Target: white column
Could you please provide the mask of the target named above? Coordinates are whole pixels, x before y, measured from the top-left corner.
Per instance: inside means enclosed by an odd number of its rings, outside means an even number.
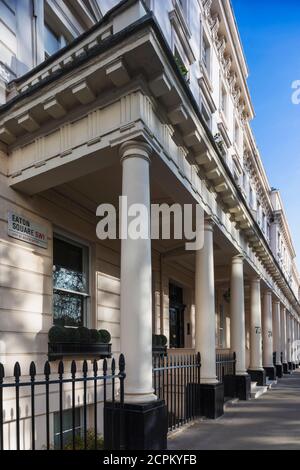
[[[286,319],[286,310],[284,306],[282,304],[281,306],[281,313],[280,311],[281,319],[281,349],[283,353],[283,357],[282,360],[283,364],[286,364],[287,362],[287,338]]]
[[[260,278],[251,280],[251,294],[250,317],[250,370],[263,370],[262,357],[262,330],[261,307],[261,293]]]
[[[195,294],[196,313],[195,332],[195,349],[201,353],[201,383],[206,384],[213,384],[218,383],[216,375],[216,334],[215,311],[215,296],[214,273],[213,233],[213,226],[210,220],[206,220],[204,227],[204,247],[196,252]]]
[[[299,323],[297,319],[296,321],[296,333],[297,331],[296,339],[297,355],[297,364],[299,364],[299,354],[300,350],[299,345]]]
[[[246,346],[245,335],[245,313],[244,290],[243,258],[242,256],[238,255],[232,259],[231,284],[231,301],[230,305],[231,317],[230,323],[231,339],[231,350],[236,353],[237,360],[236,367],[236,371],[237,375],[247,375],[245,351]]]
[[[276,365],[282,365],[281,360],[281,331],[280,310],[280,301],[276,300],[273,305],[273,332],[274,332],[273,336],[274,344],[273,343],[274,348],[273,348],[276,353]]]
[[[295,321],[293,316],[291,316],[291,360],[294,364],[295,362]]]
[[[286,318],[287,332],[287,361],[288,363],[292,362],[291,355],[291,331],[290,318],[290,314],[287,310]]]
[[[121,351],[125,354],[126,368],[126,379],[125,402],[141,403],[150,402],[157,399],[153,392],[152,379],[152,276],[151,253],[151,241],[149,233],[147,239],[135,239],[129,236],[121,241]],[[149,168],[151,147],[140,142],[133,141],[124,144],[121,148],[120,152],[123,170],[122,195],[127,197],[128,208],[134,204],[142,204],[148,212],[143,221],[150,225],[150,181]]]
[[[271,291],[267,291],[264,293],[263,316],[263,363],[264,367],[274,367],[273,360],[273,340],[272,317],[272,295]]]

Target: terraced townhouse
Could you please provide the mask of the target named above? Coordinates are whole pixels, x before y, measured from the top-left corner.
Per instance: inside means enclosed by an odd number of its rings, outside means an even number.
[[[14,382],[16,376],[15,363],[19,361],[22,376],[27,376],[32,361],[36,364],[37,378],[43,376],[44,364],[49,358],[54,371],[58,364],[47,335],[53,325],[110,331],[112,355],[124,354],[126,363],[124,407],[126,416],[135,416],[145,433],[137,448],[164,448],[166,440],[166,414],[177,420],[169,405],[173,391],[158,397],[153,382],[152,334],[165,335],[168,341],[168,357],[176,356],[174,363],[183,365],[188,358],[201,353],[201,373],[197,384],[201,397],[200,414],[214,419],[223,413],[224,398],[230,389],[240,399],[253,398],[284,373],[290,373],[299,363],[299,276],[295,262],[295,252],[280,192],[269,184],[251,127],[254,111],[247,85],[248,69],[230,0],[0,0],[0,359],[7,379]],[[185,251],[184,240],[99,240],[96,234],[97,208],[102,202],[117,206],[121,195],[126,195],[131,203],[155,203],[200,205],[205,212],[204,245],[202,251]],[[44,388],[40,388],[35,403],[35,425],[32,429],[30,392],[24,390],[20,396],[18,417],[14,391],[4,391],[0,423],[3,448],[42,448],[46,445]],[[83,413],[83,384],[78,387],[75,413],[70,414],[70,388],[63,391],[64,413],[59,412],[58,391],[53,390],[50,401],[48,439],[55,448],[62,433],[66,439],[76,418],[76,433],[87,423],[91,426],[96,412],[90,393]],[[68,372],[72,361],[93,360],[103,356],[82,350],[61,354]],[[224,377],[217,367],[234,353],[235,371]],[[103,430],[103,386],[97,398],[99,433]],[[116,416],[108,406],[104,414],[108,428]],[[134,449],[135,431],[131,429],[131,442],[125,445]],[[156,425],[149,429],[149,418]]]

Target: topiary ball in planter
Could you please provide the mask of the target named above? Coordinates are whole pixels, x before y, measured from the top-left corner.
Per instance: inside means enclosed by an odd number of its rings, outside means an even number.
[[[110,333],[106,330],[99,330],[100,342],[104,344],[109,344],[111,341],[111,337]]]
[[[168,340],[166,336],[164,335],[160,335],[160,342],[162,347],[163,347],[167,346]]]
[[[94,344],[102,342],[100,340],[100,338],[101,340],[99,331],[95,329],[91,329],[90,332],[90,340],[91,344]]]
[[[49,342],[53,344],[58,343],[66,342],[67,340],[68,333],[64,327],[60,326],[54,326],[49,330],[48,334]]]
[[[88,328],[84,327],[79,327],[77,331],[78,331],[79,338],[79,342],[85,344],[91,343],[90,342],[90,331]]]

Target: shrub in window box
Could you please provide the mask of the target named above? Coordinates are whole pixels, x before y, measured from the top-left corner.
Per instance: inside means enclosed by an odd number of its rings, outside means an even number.
[[[111,334],[105,330],[91,330],[85,327],[73,328],[68,328],[60,326],[55,326],[50,329],[48,336],[49,337],[48,352],[49,360],[59,360],[68,357],[80,357],[85,358],[89,357],[102,359],[103,358],[111,358]]]
[[[152,338],[152,349],[153,355],[167,356],[167,344],[168,340],[167,340],[166,336],[162,335],[153,335]]]

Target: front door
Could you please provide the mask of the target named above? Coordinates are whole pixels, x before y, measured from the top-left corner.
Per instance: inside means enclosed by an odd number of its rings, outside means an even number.
[[[171,348],[184,348],[184,314],[186,306],[183,303],[183,289],[175,284],[170,284],[169,289],[169,299],[170,303],[169,310],[169,319],[170,339],[169,343]]]

